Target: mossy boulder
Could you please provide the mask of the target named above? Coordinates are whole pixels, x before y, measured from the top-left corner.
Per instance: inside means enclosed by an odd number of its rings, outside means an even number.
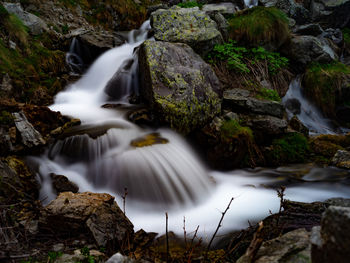
[[[181,133],[186,134],[205,125],[221,111],[221,100],[218,95],[221,92],[220,83],[210,66],[203,61],[188,45],[179,43],[158,42],[152,41],[145,41],[141,46],[139,56],[142,89],[141,90],[142,96],[160,118],[163,121],[167,123],[173,128]]]
[[[154,36],[156,40],[171,42],[176,42],[185,43],[192,47],[198,54],[204,55],[208,53],[215,45],[224,42],[221,34],[217,28],[217,24],[204,12],[201,11],[197,8],[182,8],[175,6],[167,10],[163,9],[159,9],[151,14],[151,24],[154,30]]]
[[[339,63],[323,64],[313,64],[309,66],[304,76],[303,81],[304,90],[307,96],[313,100],[315,104],[319,107],[326,116],[335,118],[338,115],[340,120],[346,121],[350,117],[342,114],[336,114],[338,109],[340,110],[349,107],[350,99],[350,67],[338,62]]]

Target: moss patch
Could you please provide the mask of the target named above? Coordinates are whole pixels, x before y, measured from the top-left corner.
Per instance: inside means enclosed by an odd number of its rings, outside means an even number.
[[[197,7],[202,8],[203,4],[199,3],[196,1],[187,1],[189,2],[185,2],[177,4],[177,6],[181,7],[182,8],[190,8]]]
[[[276,165],[291,163],[300,163],[305,162],[309,152],[309,146],[306,137],[301,134],[297,133],[293,133],[280,138],[273,141],[271,149],[268,155],[269,163]]]
[[[258,92],[257,98],[279,102],[281,101],[281,99],[278,93],[274,90],[273,89],[261,88]]]
[[[138,147],[138,148],[142,147],[151,146],[157,144],[165,144],[169,142],[167,139],[161,137],[159,133],[150,133],[152,134],[148,134],[140,138],[134,139],[136,140],[131,141],[130,145],[134,147]]]
[[[252,45],[259,45],[267,43],[272,43],[279,46],[287,40],[290,36],[288,25],[288,18],[283,12],[278,9],[274,7],[267,7],[269,8],[259,6],[244,11],[237,14],[229,20],[229,33],[231,38],[244,43]]]
[[[345,65],[339,62],[331,64],[321,64],[315,63],[310,66],[307,70],[303,78],[304,90],[307,96],[312,99],[325,115],[331,117],[335,117],[335,109],[339,104],[343,103],[343,99],[341,95],[342,88],[345,86],[349,86],[350,74],[350,66]]]

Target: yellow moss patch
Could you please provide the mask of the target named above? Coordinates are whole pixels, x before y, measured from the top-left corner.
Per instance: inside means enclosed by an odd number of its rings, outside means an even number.
[[[167,139],[160,137],[160,134],[158,133],[150,133],[152,134],[148,134],[140,138],[134,139],[136,140],[131,141],[130,145],[134,147],[138,147],[138,148],[142,147],[151,146],[157,144],[165,144],[169,142]]]

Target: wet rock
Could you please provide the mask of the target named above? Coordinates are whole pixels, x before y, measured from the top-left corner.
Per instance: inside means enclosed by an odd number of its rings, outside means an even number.
[[[302,67],[307,67],[305,66],[312,62],[329,63],[338,60],[338,55],[335,53],[326,40],[320,39],[313,36],[294,36],[291,40],[289,47],[285,51],[284,49],[284,53]]]
[[[282,262],[287,263],[307,263],[311,261],[311,257],[310,253],[311,247],[310,240],[309,242],[310,233],[303,229],[298,229],[287,233],[280,237],[264,242],[258,251],[254,261],[256,263],[278,263]],[[242,256],[236,263],[249,263],[252,261],[246,256]]]
[[[2,4],[4,7],[9,13],[14,14],[26,25],[33,34],[37,35],[42,33],[48,30],[47,24],[40,18],[33,14],[24,11],[20,3],[8,3],[6,2]]]
[[[22,141],[25,146],[29,148],[41,146],[46,144],[46,143],[42,136],[33,126],[27,119],[25,114],[21,111],[22,112],[13,113],[14,120],[16,127],[19,132],[21,136]]]
[[[52,246],[52,250],[56,252],[63,251],[65,247],[66,246],[62,243],[57,243],[59,244],[56,244]]]
[[[210,16],[212,15],[210,14],[217,12],[223,15],[224,16],[229,16],[235,14],[238,10],[239,12],[239,8],[232,3],[230,2],[222,2],[224,3],[211,4],[207,4],[202,7],[202,10]]]
[[[344,263],[349,261],[350,249],[350,208],[346,207],[330,206],[323,215],[320,229],[313,229],[312,248],[312,262],[329,263]],[[318,234],[318,230],[320,231]]]
[[[342,45],[344,38],[343,40],[343,35],[341,30],[339,28],[335,29],[331,28],[328,28],[323,32],[322,37],[327,38],[331,40],[336,44],[340,46],[341,45]]]
[[[97,194],[88,192],[77,194],[66,192],[60,194],[56,199],[43,209],[40,219],[41,227],[50,229],[58,235],[67,235],[74,236],[84,232],[88,235],[91,235],[99,246],[103,246],[108,249],[112,247],[122,247],[132,240],[133,234],[133,225],[126,217],[117,205],[113,197],[108,194]]]
[[[309,24],[305,25],[302,25],[296,28],[296,30],[294,30],[294,33],[301,35],[305,35],[314,36],[316,37],[320,35],[324,32],[320,25],[318,24]]]
[[[309,129],[299,120],[297,116],[294,115],[291,119],[288,124],[290,128],[294,129],[293,130],[301,133],[307,137],[309,134]]]
[[[217,44],[222,43],[223,39],[221,34],[218,30],[216,24],[205,12],[201,11],[197,8],[180,8],[175,6],[169,9],[159,9],[151,14],[151,24],[154,30],[154,36],[156,40],[171,42],[176,42],[185,43],[192,47],[198,54],[205,55]]]
[[[295,98],[291,98],[293,99],[288,99],[285,103],[285,107],[293,114],[297,115],[301,113],[301,104],[299,100]]]
[[[223,108],[231,110],[235,112],[250,113],[255,113],[259,114],[275,116],[275,117],[282,118],[284,114],[284,108],[282,104],[274,101],[262,100],[254,98],[249,96],[250,92],[246,90],[238,89],[232,89],[224,91],[223,96]]]
[[[193,130],[204,125],[218,114],[221,110],[221,101],[218,95],[221,91],[221,86],[219,81],[211,67],[207,64],[186,44],[148,41],[146,41],[141,45],[139,59],[141,78],[141,94],[151,107],[154,112],[159,116],[159,120],[169,124],[174,129],[186,135]]]
[[[332,160],[332,164],[340,168],[343,168],[350,169],[350,152],[345,150],[338,150],[335,154]]]
[[[332,199],[327,199],[325,202],[327,205],[332,206],[346,207],[350,207],[350,199],[342,198],[330,198]]]
[[[56,190],[57,194],[64,192],[71,192],[76,193],[79,191],[79,187],[74,183],[70,181],[69,180],[66,176],[62,175],[59,175],[52,173],[51,172],[50,176],[52,180],[52,184],[54,189]]]
[[[135,83],[137,83],[137,75],[136,68],[133,72],[133,68],[134,60],[132,59],[128,59],[120,66],[118,70],[108,82],[104,90],[106,94],[113,98],[117,100],[121,100],[126,98],[125,97],[133,92],[136,92],[136,87],[135,87],[130,84]],[[128,90],[131,89],[133,90]]]

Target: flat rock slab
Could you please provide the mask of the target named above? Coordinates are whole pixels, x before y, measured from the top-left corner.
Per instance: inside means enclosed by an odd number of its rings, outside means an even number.
[[[24,113],[25,112],[20,111],[22,112],[12,113],[12,114],[14,118],[15,125],[21,136],[23,144],[28,147],[34,147],[38,146],[43,145],[46,143],[42,136],[33,126],[27,119]]]
[[[230,2],[222,2],[224,3],[212,4],[207,4],[202,7],[202,11],[203,11],[210,15],[211,13],[216,12],[220,13],[225,16],[235,14],[239,9],[237,6]]]
[[[156,40],[170,42],[185,43],[192,47],[198,54],[204,55],[208,53],[215,45],[223,42],[222,36],[217,27],[217,25],[205,12],[201,11],[197,8],[180,8],[176,6],[169,9],[159,9],[151,14],[151,24],[154,30],[154,36]]]
[[[267,115],[276,116],[274,117],[282,118],[285,112],[284,108],[282,104],[274,101],[262,100],[257,99],[249,96],[250,92],[246,90],[240,89],[233,89],[224,91],[223,96],[223,107],[232,110],[233,112],[252,113]]]

